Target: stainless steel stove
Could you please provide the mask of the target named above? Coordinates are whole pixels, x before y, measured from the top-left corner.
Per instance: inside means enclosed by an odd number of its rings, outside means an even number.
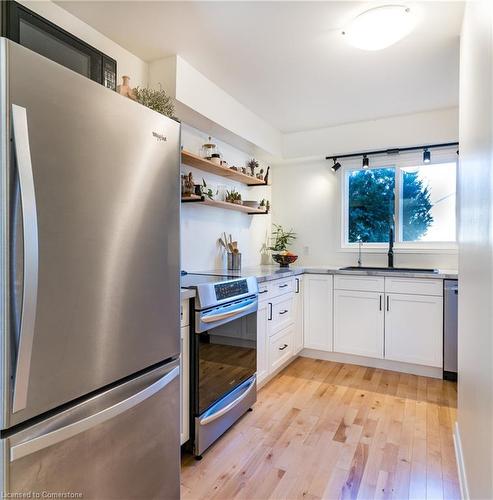
[[[191,330],[191,372],[190,376],[191,384],[191,430],[193,452],[197,458],[201,458],[202,453],[243,415],[256,402],[256,365],[258,289],[256,277],[240,278],[194,274],[187,274],[182,277],[181,287],[196,289],[196,294],[190,316]]]

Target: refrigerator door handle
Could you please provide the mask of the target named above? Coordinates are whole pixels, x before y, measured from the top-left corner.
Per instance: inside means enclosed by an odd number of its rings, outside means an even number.
[[[19,444],[12,446],[10,450],[10,460],[11,462],[36,452],[79,434],[93,427],[119,415],[143,402],[164,388],[179,375],[179,366],[178,365],[158,380],[139,392],[99,412],[70,424],[61,427],[45,434]]]
[[[12,121],[15,152],[17,163],[22,211],[23,241],[24,252],[23,267],[23,281],[22,304],[14,385],[12,409],[14,413],[25,408],[27,403],[27,396],[36,314],[38,279],[38,230],[35,192],[29,140],[29,136],[26,109],[12,103]]]

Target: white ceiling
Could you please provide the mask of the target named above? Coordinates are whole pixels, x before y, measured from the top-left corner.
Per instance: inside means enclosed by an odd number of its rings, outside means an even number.
[[[349,20],[376,2],[215,2],[71,1],[58,4],[146,61],[178,53],[193,66],[254,112],[283,132],[311,129],[338,124],[454,106],[458,105],[459,36],[463,10],[463,2],[406,2],[420,17],[417,28],[407,37],[391,47],[377,52],[362,51],[349,46],[339,31]]]

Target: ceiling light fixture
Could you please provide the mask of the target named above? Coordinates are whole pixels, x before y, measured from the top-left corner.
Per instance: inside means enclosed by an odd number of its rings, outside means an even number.
[[[431,152],[427,149],[429,148],[425,148],[423,152],[423,163],[427,164],[431,162]]]
[[[394,44],[409,34],[415,26],[415,17],[408,7],[401,5],[385,5],[370,9],[357,16],[342,33],[346,38],[349,44],[357,48],[371,51],[384,49]]]
[[[332,172],[337,172],[338,169],[341,168],[341,164],[337,161],[337,158],[333,158],[333,162],[334,162],[333,166],[330,168],[334,171]]]
[[[369,167],[369,159],[367,155],[365,154],[363,157],[362,163],[362,167],[365,169]]]

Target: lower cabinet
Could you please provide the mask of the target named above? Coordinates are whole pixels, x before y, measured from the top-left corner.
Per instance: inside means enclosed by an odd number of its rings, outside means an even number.
[[[180,403],[180,413],[181,421],[180,428],[181,444],[183,444],[189,440],[189,394],[190,380],[189,373],[190,369],[189,364],[190,351],[189,346],[190,337],[189,332],[189,326],[181,327],[181,346],[180,369],[181,380]]]
[[[273,373],[281,366],[291,358],[293,354],[293,336],[294,324],[284,329],[269,337],[269,373]]]
[[[304,286],[303,293],[304,339],[304,347],[307,348],[329,351],[333,350],[332,328],[333,322],[333,275],[324,275],[308,274],[304,276],[303,285]]]
[[[294,329],[293,334],[293,355],[297,354],[304,348],[304,336],[303,313],[303,300],[304,282],[302,276],[297,276],[295,279],[295,292],[293,304]]]
[[[303,349],[303,291],[301,276],[287,278],[261,283],[259,287],[259,302],[257,314],[257,382],[262,383],[271,375]]]
[[[385,359],[437,367],[442,367],[443,347],[443,297],[433,296],[397,294],[387,294],[386,300],[385,335]]]
[[[257,314],[257,383],[261,382],[268,376],[269,372],[268,345],[268,324],[269,320],[270,306],[267,301],[261,301],[259,304]]]
[[[359,355],[377,358],[384,358],[384,298],[383,293],[346,290],[334,290],[334,351],[342,353]]]

